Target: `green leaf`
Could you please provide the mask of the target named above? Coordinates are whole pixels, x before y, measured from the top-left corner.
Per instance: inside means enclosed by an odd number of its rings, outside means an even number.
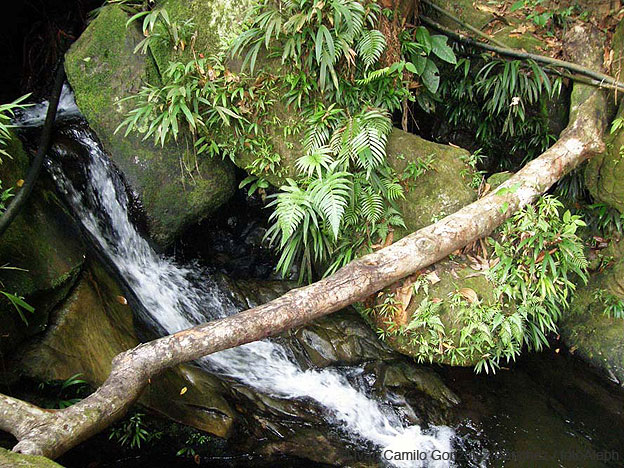
[[[510,12],[514,12],[524,7],[525,5],[525,0],[519,0],[512,4],[512,5],[510,9]]]
[[[416,39],[418,43],[422,46],[425,51],[427,55],[431,52],[432,48],[431,36],[426,28],[422,26],[419,26],[416,31]]]
[[[431,35],[432,52],[442,60],[452,64],[456,64],[457,62],[456,57],[451,47],[447,45],[448,38],[443,35],[436,35],[432,36]]]
[[[426,65],[421,77],[424,85],[431,93],[435,94],[439,87],[440,81],[440,77],[438,68],[435,63],[431,60],[427,59]]]

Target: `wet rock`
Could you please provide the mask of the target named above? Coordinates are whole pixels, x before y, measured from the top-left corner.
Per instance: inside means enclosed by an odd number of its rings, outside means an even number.
[[[23,321],[12,304],[5,297],[0,298],[0,353],[12,350],[25,338],[40,332],[46,328],[50,311],[65,297],[78,276],[84,262],[85,248],[81,240],[80,232],[66,208],[57,196],[52,182],[43,173],[24,208],[3,235],[0,244],[0,265],[12,268],[0,268],[0,284],[2,290],[25,298],[35,309],[35,313],[23,312],[28,324]],[[18,181],[25,179],[30,165],[30,161],[18,138],[14,136],[6,149],[11,158],[3,157],[3,162],[0,166],[0,178],[4,188],[13,188],[13,194],[18,192]]]
[[[112,359],[118,354],[139,344],[133,320],[133,313],[117,283],[97,264],[90,262],[88,269],[84,272],[78,284],[56,314],[56,321],[40,341],[31,345],[24,354],[21,372],[28,376],[42,380],[64,380],[77,373],[81,373],[92,386],[97,387],[106,379],[110,371]],[[221,381],[190,364],[186,364],[166,371],[160,375],[152,378],[140,400],[142,404],[176,421],[184,423],[221,437],[227,437],[232,428],[236,413],[222,396],[223,391]]]
[[[151,236],[161,245],[169,245],[185,227],[206,217],[228,200],[234,192],[234,170],[229,162],[194,155],[192,142],[183,135],[178,142],[172,142],[161,147],[134,134],[124,136],[123,132],[114,133],[133,105],[123,99],[136,93],[145,82],[158,83],[160,79],[158,69],[148,55],[136,54],[132,51],[143,36],[134,24],[126,28],[128,17],[120,6],[111,5],[104,8],[68,52],[65,63],[68,78],[74,90],[78,106],[130,184],[138,193],[147,213]]]
[[[296,348],[300,350],[306,361],[315,367],[325,367],[333,365],[354,365],[373,360],[391,359],[395,354],[378,339],[368,325],[352,309],[346,309],[323,318],[288,333],[290,338],[296,340]]]
[[[614,300],[624,301],[624,245],[621,241],[612,251],[617,260],[612,267],[592,277],[587,285],[579,288],[571,304],[571,308],[559,324],[561,336],[573,353],[597,368],[608,378],[624,386],[624,319],[611,317],[605,312],[609,302],[609,296]]]
[[[234,379],[210,374],[191,363],[171,369],[152,379],[140,400],[141,404],[171,419],[227,439],[233,448],[267,456],[292,455],[323,463],[345,465],[362,459],[361,445],[354,443],[331,420],[327,410],[314,401],[305,398],[287,399],[260,392]],[[455,404],[456,399],[433,371],[425,369],[393,352],[378,341],[374,333],[354,311],[344,311],[315,321],[308,326],[287,332],[276,338],[306,368],[352,365],[356,367],[345,368],[345,378],[356,383],[384,401],[390,402],[410,420],[416,422],[441,422],[448,407]],[[64,379],[79,372],[94,386],[100,385],[108,375],[112,358],[117,354],[138,344],[137,328],[130,305],[124,305],[123,291],[101,266],[91,261],[68,299],[56,313],[56,321],[41,340],[30,345],[18,367],[25,375],[43,380]],[[232,297],[244,307],[252,307],[281,295],[295,285],[291,283],[221,280],[231,287]]]
[[[1,448],[0,449],[0,467],[27,468],[62,468],[60,465],[45,457],[20,454]]]

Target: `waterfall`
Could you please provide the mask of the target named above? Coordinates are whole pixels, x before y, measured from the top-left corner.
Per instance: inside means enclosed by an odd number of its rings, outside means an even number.
[[[50,164],[50,171],[60,190],[64,192],[76,215],[104,253],[116,267],[141,304],[140,318],[163,334],[171,334],[207,321],[239,312],[226,292],[204,272],[193,266],[180,266],[173,259],[157,254],[137,231],[131,221],[128,212],[128,200],[123,184],[100,145],[88,130],[73,127],[68,130],[74,140],[84,146],[88,153],[86,186],[78,191],[57,164]],[[408,452],[451,452],[454,430],[444,426],[423,430],[417,425],[407,425],[391,406],[367,396],[365,392],[348,381],[344,371],[332,368],[303,370],[290,356],[287,349],[271,340],[263,340],[214,354],[198,361],[206,370],[233,378],[265,394],[280,398],[312,400],[325,409],[326,421],[335,425],[354,440],[364,440],[378,447],[380,455],[386,450]],[[427,461],[393,462],[399,466],[449,466],[449,461],[433,461],[429,455]],[[74,111],[72,105],[65,105],[66,113]],[[33,119],[22,116],[21,120],[32,124]]]

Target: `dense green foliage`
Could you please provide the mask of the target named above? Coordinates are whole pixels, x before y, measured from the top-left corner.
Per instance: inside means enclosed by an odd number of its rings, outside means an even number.
[[[64,409],[78,402],[89,393],[89,388],[86,381],[81,378],[82,374],[78,373],[64,380],[58,381],[52,380],[39,383],[39,390],[45,394],[42,404],[43,408],[56,409]]]
[[[434,166],[431,157],[409,162],[399,175],[386,159],[386,144],[393,127],[393,120],[411,101],[428,112],[438,111],[454,131],[463,128],[473,132],[478,150],[465,161],[473,189],[483,187],[483,169],[514,169],[546,150],[555,139],[549,127],[548,101],[561,93],[561,78],[552,79],[533,61],[503,60],[457,48],[463,58],[457,59],[445,36],[432,35],[423,27],[405,27],[398,37],[400,51],[390,55],[388,40],[378,28],[381,15],[393,16],[373,1],[337,0],[326,2],[265,0],[253,7],[240,35],[220,53],[206,58],[194,48],[195,34],[192,18],[173,22],[163,8],[137,13],[128,22],[141,21],[145,37],[135,52],[146,53],[151,47],[171,50],[171,60],[161,73],[161,83],[147,83],[132,100],[135,106],[118,128],[138,132],[160,144],[183,133],[193,135],[197,156],[226,157],[240,164],[241,155],[253,155],[245,167],[249,175],[240,183],[251,194],[259,191],[272,210],[267,238],[280,252],[277,270],[286,277],[297,271],[300,282],[330,273],[384,242],[394,228],[406,227],[397,204],[410,184]],[[488,280],[495,285],[495,300],[469,300],[459,289],[441,302],[428,298],[426,281],[416,281],[413,292],[426,294],[409,324],[392,327],[398,304],[391,293],[367,312],[387,318],[389,326],[379,330],[384,337],[400,337],[419,350],[418,359],[477,363],[477,370],[493,371],[502,360],[515,359],[523,347],[540,350],[568,305],[577,281],[587,281],[587,264],[577,229],[584,224],[579,215],[564,210],[558,200],[547,197],[513,216],[490,241],[497,263],[488,271]],[[289,149],[300,154],[291,167],[284,167],[272,136],[280,128]],[[621,223],[606,206],[590,205],[592,223],[601,228]],[[585,190],[579,176],[559,185],[559,193],[567,199]],[[452,324],[442,321],[443,308],[451,309],[456,321]],[[276,181],[286,181],[277,193],[271,194],[270,185]],[[286,123],[283,118],[292,112],[302,117]],[[232,58],[241,57],[240,68],[231,69]],[[438,64],[448,71],[442,81]]]
[[[443,114],[454,130],[465,129],[474,133],[476,144],[489,159],[489,166],[494,169],[513,170],[540,154],[555,141],[555,136],[550,133],[547,103],[561,92],[562,83],[560,77],[552,81],[547,75],[535,62],[514,60],[509,61],[498,59],[484,54],[474,58],[460,58],[455,68],[455,73],[449,73],[449,79],[442,82],[441,91]]]
[[[464,362],[476,362],[476,371],[492,372],[503,362],[515,359],[524,347],[537,350],[548,345],[547,334],[557,331],[556,322],[568,308],[577,281],[587,282],[587,261],[584,256],[582,240],[577,235],[578,228],[585,225],[582,220],[568,211],[561,213],[563,205],[554,198],[547,196],[513,215],[489,241],[498,262],[485,273],[494,286],[494,300],[479,296],[471,289],[459,287],[445,298],[435,298],[429,295],[429,282],[425,276],[414,283],[414,296],[424,291],[424,297],[406,325],[399,326],[394,323],[398,305],[394,294],[386,294],[383,301],[365,312],[379,316],[385,325],[378,331],[383,338],[398,340],[409,347],[420,361],[443,361],[452,365]],[[449,316],[453,317],[451,326],[447,321]]]
[[[324,3],[307,1],[274,3],[262,2],[251,11],[246,29],[232,44],[229,54],[244,53],[243,68],[249,75],[228,69],[226,54],[207,58],[201,57],[193,50],[193,57],[185,62],[172,60],[162,77],[164,83],[147,85],[134,98],[136,106],[120,126],[128,131],[138,131],[162,144],[187,129],[196,136],[196,151],[234,159],[242,152],[254,153],[254,160],[246,168],[250,175],[241,185],[250,185],[250,193],[269,186],[266,178],[270,175],[282,176],[281,157],[274,149],[267,126],[279,124],[273,108],[279,91],[290,107],[305,116],[301,126],[285,127],[284,132],[300,137],[303,153],[296,163],[297,177],[289,179],[269,205],[275,208],[268,239],[282,251],[277,270],[286,276],[297,263],[300,280],[310,280],[320,267],[330,273],[376,243],[383,242],[390,228],[405,226],[395,202],[404,195],[401,179],[386,162],[385,145],[392,128],[391,113],[400,109],[405,101],[416,99],[410,90],[418,76],[423,85],[417,99],[425,107],[439,88],[439,76],[434,57],[453,64],[455,57],[444,36],[431,35],[424,27],[403,31],[401,47],[402,60],[385,66],[380,63],[386,47],[386,38],[375,28],[380,10],[376,2],[336,1]],[[152,44],[167,42],[170,48],[180,51],[192,46],[191,21],[180,24],[170,21],[168,14],[161,9],[135,15],[130,21],[142,18],[146,38],[136,49],[144,52]],[[280,74],[254,71],[261,54],[269,60],[279,57],[283,68]]]

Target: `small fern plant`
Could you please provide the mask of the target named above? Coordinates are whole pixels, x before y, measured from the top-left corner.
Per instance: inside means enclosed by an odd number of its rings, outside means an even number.
[[[330,265],[327,271],[332,272],[355,258],[360,247],[384,240],[391,228],[405,225],[394,202],[403,197],[403,187],[385,159],[385,145],[392,126],[389,116],[380,109],[367,109],[351,117],[342,109],[320,104],[309,119],[316,123],[307,132],[304,141],[305,154],[297,160],[296,166],[302,178],[297,181],[290,179],[269,205],[275,209],[271,217],[274,223],[266,234],[271,242],[278,245],[281,253],[277,269],[285,276],[296,261],[300,262],[300,280],[311,280],[315,265]]]

